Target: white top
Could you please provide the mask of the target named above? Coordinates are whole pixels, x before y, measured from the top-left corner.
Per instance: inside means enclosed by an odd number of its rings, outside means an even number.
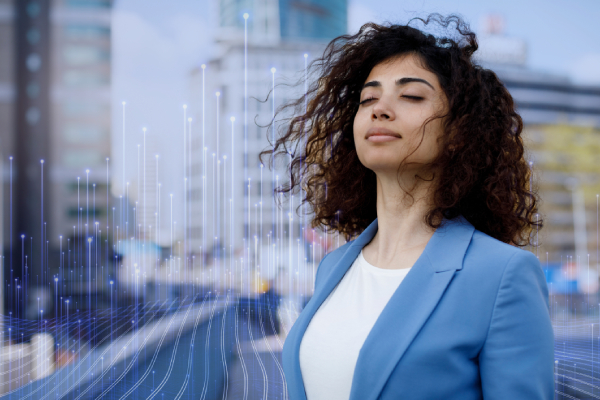
[[[393,270],[378,268],[365,261],[362,251],[342,279],[315,313],[307,328],[300,345],[299,355],[301,371],[308,400],[349,400],[353,374],[361,347],[383,309],[408,272],[410,268]]]

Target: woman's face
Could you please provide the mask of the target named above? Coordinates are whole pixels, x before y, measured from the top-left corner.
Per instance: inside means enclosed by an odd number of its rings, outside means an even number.
[[[415,55],[409,54],[379,64],[374,67],[367,78],[360,95],[361,103],[354,119],[354,140],[359,159],[364,166],[372,170],[378,174],[396,174],[400,162],[418,146],[423,134],[423,123],[437,113],[445,111],[447,101],[435,74],[422,68]],[[426,163],[432,161],[439,152],[437,141],[442,133],[442,119],[436,119],[427,124],[420,147],[405,162]],[[408,168],[414,167],[408,164]]]

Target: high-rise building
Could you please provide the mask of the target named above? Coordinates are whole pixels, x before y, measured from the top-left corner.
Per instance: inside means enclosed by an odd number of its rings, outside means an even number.
[[[324,1],[306,0],[224,0],[220,3],[219,17],[220,35],[221,40],[229,40],[243,36],[244,21],[243,17],[244,13],[249,13],[248,26],[248,31],[251,36],[264,42],[292,41],[329,40],[347,32],[347,0],[330,0]]]
[[[285,170],[280,165],[271,171],[267,166],[261,167],[257,154],[270,146],[266,128],[270,123],[274,109],[291,99],[301,97],[304,92],[305,68],[312,59],[321,55],[330,40],[346,33],[347,5],[346,0],[314,1],[290,1],[286,0],[240,1],[225,0],[220,3],[220,25],[218,37],[218,54],[203,67],[192,70],[190,80],[191,103],[190,108],[194,121],[189,179],[187,189],[189,230],[186,235],[190,240],[189,252],[209,251],[212,255],[219,250],[229,254],[232,245],[254,247],[254,240],[260,238],[260,245],[266,245],[268,235],[271,241],[302,237],[301,226],[307,225],[295,215],[299,194],[294,195],[296,204],[286,203],[286,210],[274,206],[273,189],[287,181]],[[245,23],[247,27],[247,47],[244,41]],[[266,97],[273,88],[275,83],[275,90],[265,102]],[[243,74],[247,65],[247,80]],[[251,243],[242,244],[245,238]],[[297,81],[300,85],[291,87]]]
[[[85,232],[85,225],[89,223],[88,232],[93,232],[93,224],[100,219],[106,223],[108,200],[108,158],[110,154],[110,123],[111,43],[111,10],[112,0],[53,0],[51,12],[51,51],[50,62],[51,69],[50,108],[51,124],[50,141],[52,162],[50,179],[53,184],[52,199],[52,228],[48,232],[51,239],[56,240],[59,235],[64,235],[79,223],[81,232]]]
[[[67,237],[76,234],[93,233],[95,221],[106,218],[108,186],[107,160],[110,154],[110,138],[111,14],[112,0],[0,0],[0,137],[2,153],[4,201],[3,214],[4,248],[21,247],[21,234],[32,242],[34,256],[30,266],[30,273],[46,271],[48,266],[44,258],[44,251],[58,246],[59,236]]]

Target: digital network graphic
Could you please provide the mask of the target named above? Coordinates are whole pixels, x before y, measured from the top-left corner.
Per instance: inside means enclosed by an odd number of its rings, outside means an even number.
[[[12,310],[1,318],[0,395],[7,399],[289,399],[281,361],[281,351],[288,332],[313,292],[315,272],[322,257],[346,242],[339,234],[311,229],[308,216],[295,216],[303,194],[273,195],[273,189],[286,181],[285,171],[260,166],[260,183],[253,182],[248,169],[249,161],[248,128],[253,122],[249,115],[247,33],[248,14],[245,15],[243,74],[244,90],[244,118],[229,116],[230,126],[221,126],[220,104],[226,94],[205,92],[206,65],[202,65],[201,108],[181,107],[182,125],[174,129],[173,140],[184,144],[178,159],[165,159],[147,149],[147,129],[134,133],[127,125],[127,102],[119,105],[122,112],[123,168],[121,195],[112,199],[106,192],[106,218],[97,218],[91,210],[96,210],[96,184],[110,185],[112,159],[106,159],[106,182],[91,181],[89,169],[77,179],[78,221],[71,232],[57,238],[47,236],[49,229],[44,219],[44,160],[40,160],[42,198],[36,199],[43,213],[39,232],[18,233],[9,238],[11,252],[0,257],[4,273],[3,282],[5,309]],[[581,385],[592,384],[594,374],[600,367],[600,304],[594,304],[598,278],[583,259],[550,260],[535,249],[529,249],[538,255],[552,292],[550,307],[556,336],[555,379],[565,387],[576,380]],[[184,193],[181,203],[172,193],[163,193],[159,176],[160,166],[166,163],[183,165],[183,179]],[[272,83],[270,90],[271,131],[275,140],[277,69],[270,68]],[[137,156],[136,186],[126,179],[126,157]],[[304,62],[304,98],[308,87],[308,53],[297,53]],[[127,135],[140,135],[141,142],[134,150],[125,148]],[[564,307],[571,308],[585,307],[585,318],[573,318]],[[173,219],[173,206],[182,203],[184,220]],[[31,265],[41,265],[42,275],[30,273]],[[211,116],[204,110],[209,101],[216,112]],[[214,118],[216,131],[207,130],[207,122]],[[8,172],[12,194],[13,157]],[[250,193],[260,193],[260,201],[252,203]],[[237,183],[244,181],[244,192],[240,196]],[[163,215],[164,204],[169,204],[170,215]],[[50,244],[58,242],[59,252],[52,251]],[[263,211],[272,213],[266,224]],[[208,140],[214,134],[223,140]],[[11,233],[13,203],[11,197]]]
[[[290,194],[289,205],[272,195],[272,187],[260,188],[261,202],[250,204],[251,195],[236,199],[234,186],[243,175],[247,193],[254,191],[252,179],[248,177],[247,158],[243,169],[233,169],[233,159],[248,153],[247,40],[245,36],[244,78],[245,110],[242,124],[231,115],[229,130],[218,127],[220,92],[214,93],[216,116],[205,115],[205,104],[212,95],[205,92],[203,64],[202,97],[201,123],[194,122],[187,104],[182,107],[182,127],[177,138],[184,144],[181,159],[168,160],[146,152],[147,128],[142,129],[141,140],[134,152],[125,148],[125,135],[132,135],[126,123],[128,103],[121,103],[123,126],[123,164],[137,149],[137,186],[126,180],[124,167],[122,195],[107,200],[106,218],[95,218],[96,184],[110,184],[111,160],[106,158],[106,182],[91,181],[89,168],[82,177],[77,177],[78,221],[70,235],[51,238],[43,214],[39,232],[22,234],[10,240],[19,241],[21,252],[2,256],[2,264],[10,263],[12,276],[4,276],[7,305],[16,311],[3,316],[1,333],[5,357],[2,364],[3,397],[13,399],[122,399],[245,398],[259,386],[265,398],[287,398],[280,353],[287,333],[312,292],[318,259],[340,244],[340,238],[304,228],[309,224],[300,221],[301,232],[291,232],[298,195]],[[174,194],[162,192],[158,177],[161,163],[183,163],[184,180],[183,221],[173,220]],[[204,122],[216,117],[218,135],[230,135],[230,148],[212,148],[204,142],[208,133]],[[234,230],[244,229],[235,220],[235,210],[245,201],[245,234],[238,244]],[[192,226],[200,220],[203,229],[201,245],[194,247]],[[272,68],[271,112],[275,118],[276,68]],[[263,205],[270,205],[274,223],[262,226]],[[37,199],[43,212],[44,160],[40,160],[42,198]],[[32,263],[41,263],[42,276],[29,273]],[[49,271],[51,257],[58,257],[58,271]],[[160,215],[164,202],[170,205],[170,216]],[[50,242],[59,241],[59,254],[52,253]],[[215,233],[215,242],[207,238],[206,225]],[[272,170],[272,181],[279,185],[279,172]],[[201,198],[188,195],[200,186]],[[12,191],[13,167],[10,158],[10,186]],[[177,239],[178,224],[184,236]],[[308,54],[299,54],[306,64]],[[167,232],[170,238],[160,238]]]

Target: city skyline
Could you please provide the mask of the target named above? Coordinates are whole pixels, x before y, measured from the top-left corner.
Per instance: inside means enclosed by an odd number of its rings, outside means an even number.
[[[172,140],[180,134],[183,105],[190,103],[192,95],[188,86],[190,70],[213,59],[216,51],[214,22],[218,11],[216,2],[180,1],[175,8],[162,1],[154,1],[141,7],[141,2],[134,0],[116,1],[113,13],[113,66],[112,167],[113,194],[122,188],[122,135],[121,102],[126,100],[127,147],[130,159],[126,170],[126,179],[133,180],[136,169],[135,147],[142,142],[142,127],[147,127],[147,135],[156,137],[161,160],[176,159],[183,151],[182,143]],[[572,23],[562,32],[542,26],[536,28],[519,23],[522,19],[513,1],[500,5],[462,1],[453,5],[456,12],[463,15],[477,33],[481,31],[481,20],[490,13],[504,15],[506,36],[525,40],[528,54],[525,68],[561,75],[583,84],[590,72],[584,68],[586,63],[594,65],[594,52],[600,54],[600,37],[595,41],[594,37],[600,34],[587,29],[584,23],[574,29]],[[449,12],[450,7],[438,1],[403,2],[403,8],[386,1],[374,2],[350,1],[348,7],[348,31],[354,31],[362,23],[372,19],[381,23],[383,12],[390,19],[406,20],[412,16],[425,16],[432,11]],[[172,177],[183,177],[183,167],[174,163],[171,169],[164,162],[159,165],[159,180],[164,194],[173,193],[175,203],[174,220],[183,219],[183,186]],[[557,48],[575,57],[554,57],[554,62],[543,61],[549,57],[546,42],[566,44]],[[570,71],[565,64],[569,58],[585,61],[578,71]],[[565,19],[569,20],[582,15],[576,6],[566,11]],[[550,17],[554,6],[549,6],[536,17],[541,19]],[[587,78],[587,84],[595,84],[592,76]],[[309,54],[310,60],[319,55]],[[562,42],[558,41],[562,34],[565,38]],[[530,34],[523,34],[528,28]],[[525,11],[528,5],[520,8]]]

